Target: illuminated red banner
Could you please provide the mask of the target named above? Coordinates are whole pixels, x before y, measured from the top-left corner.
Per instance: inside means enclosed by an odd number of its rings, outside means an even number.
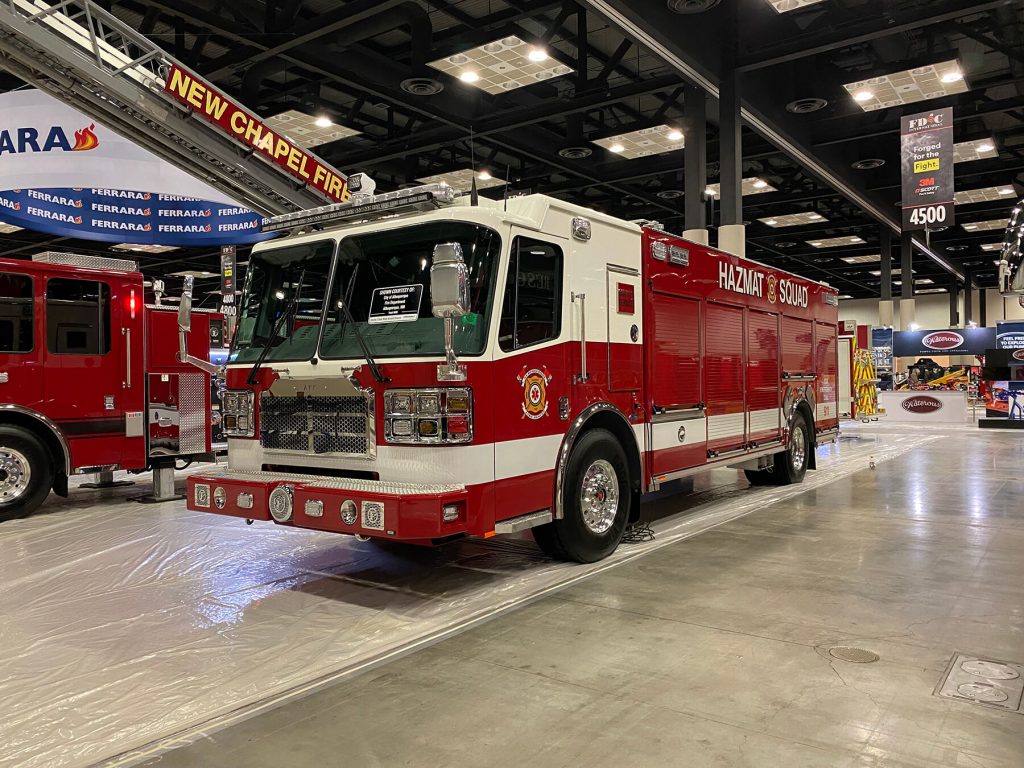
[[[176,65],[172,65],[168,73],[165,88],[166,92],[246,145],[259,152],[298,179],[319,190],[332,200],[338,202],[347,201],[350,196],[346,177],[271,129],[254,116],[216,90]]]

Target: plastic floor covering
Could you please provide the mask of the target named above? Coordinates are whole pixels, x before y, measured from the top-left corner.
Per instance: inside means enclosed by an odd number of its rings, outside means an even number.
[[[623,545],[609,560],[585,567],[546,560],[528,538],[464,541],[434,550],[355,541],[351,538],[185,511],[182,501],[146,506],[127,502],[148,485],[104,491],[73,488],[70,499],[51,497],[37,516],[0,525],[0,670],[0,765],[24,768],[127,765],[439,639],[618,564],[752,512],[770,513],[770,505],[902,453],[940,436],[855,430],[836,445],[820,448],[818,467],[800,487],[748,489],[735,471],[721,470],[698,476],[692,493],[661,496],[645,505],[644,518],[654,518],[655,541]]]

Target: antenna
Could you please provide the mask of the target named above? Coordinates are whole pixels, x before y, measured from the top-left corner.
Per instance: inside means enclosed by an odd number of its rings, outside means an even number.
[[[507,206],[509,191],[510,163],[506,163],[506,172],[504,193],[503,197],[504,211],[507,212]]]
[[[479,195],[477,185],[477,172],[475,158],[475,139],[473,126],[470,126],[471,169],[472,173],[470,196],[470,204],[475,207],[479,205]]]

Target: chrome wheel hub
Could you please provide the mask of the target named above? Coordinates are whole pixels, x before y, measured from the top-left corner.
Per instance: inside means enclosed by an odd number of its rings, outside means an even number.
[[[31,470],[28,460],[24,454],[11,448],[0,447],[0,503],[6,503],[14,501],[24,494],[28,488],[31,478]]]
[[[584,524],[589,531],[595,534],[603,534],[611,528],[615,521],[619,504],[619,487],[617,475],[611,464],[602,458],[593,462],[583,476],[580,494],[580,503]]]
[[[793,469],[799,471],[803,468],[806,458],[806,443],[805,432],[803,426],[798,425],[793,428],[791,433],[789,450]]]

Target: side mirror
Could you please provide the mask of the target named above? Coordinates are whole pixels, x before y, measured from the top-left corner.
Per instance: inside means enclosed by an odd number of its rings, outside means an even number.
[[[435,317],[444,318],[462,317],[469,312],[469,278],[460,243],[445,243],[436,245],[433,251],[430,273],[431,277],[431,292],[432,312]]]
[[[180,331],[190,332],[191,328],[192,298],[192,293],[194,282],[194,277],[190,275],[184,277],[183,289],[178,311],[178,323]]]

